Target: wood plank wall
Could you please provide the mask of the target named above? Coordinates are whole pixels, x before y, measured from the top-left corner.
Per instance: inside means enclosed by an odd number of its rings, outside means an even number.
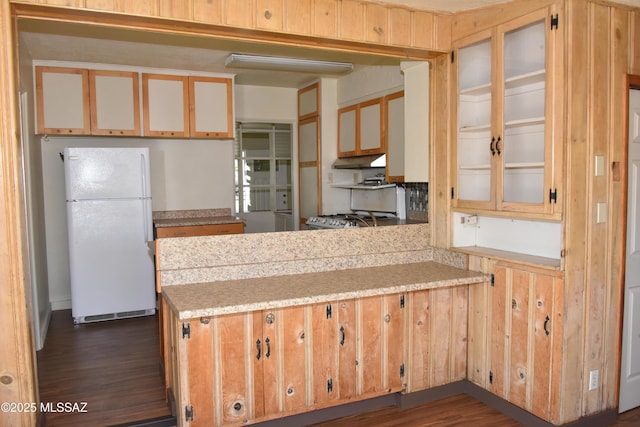
[[[37,402],[35,354],[27,309],[28,305],[25,284],[25,271],[22,259],[23,251],[19,164],[20,149],[18,141],[19,130],[18,121],[18,91],[14,72],[15,68],[12,26],[8,2],[2,1],[0,5],[0,72],[0,98],[2,102],[0,106],[0,229],[3,233],[0,239],[0,325],[2,325],[2,344],[0,348],[0,403]],[[24,411],[4,412],[0,416],[3,425],[35,425],[37,416],[35,412]]]
[[[561,395],[574,397],[562,399],[560,420],[565,422],[617,406],[618,396],[620,318],[622,309],[620,301],[624,261],[623,253],[624,221],[623,197],[626,186],[626,175],[618,172],[625,168],[626,148],[626,100],[625,73],[630,70],[629,58],[634,58],[635,54],[627,55],[633,36],[629,29],[637,13],[596,2],[569,1],[567,6],[568,46],[567,75],[572,77],[568,79],[567,148],[567,196],[565,239],[565,288],[563,357]],[[600,386],[596,391],[588,391],[590,370],[600,370]],[[604,155],[606,168],[603,176],[595,176],[595,158]],[[607,219],[599,224],[596,220],[597,203],[606,203]]]

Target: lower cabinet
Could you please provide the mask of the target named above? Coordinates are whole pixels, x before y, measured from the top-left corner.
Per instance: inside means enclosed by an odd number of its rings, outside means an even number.
[[[485,273],[493,274],[493,282],[472,288],[469,297],[469,380],[498,396],[552,423],[558,419],[558,404],[562,309],[562,275],[561,271],[486,259],[478,261],[484,265]]]
[[[413,391],[464,378],[466,370],[466,304],[467,286],[455,287],[352,299],[195,319],[181,320],[171,310],[165,323],[167,347],[166,383],[176,402],[178,425],[201,426],[228,426],[243,425],[391,393],[407,391],[407,381],[412,377]],[[433,328],[446,325],[447,333],[433,332]],[[461,334],[454,342],[449,338]],[[444,315],[445,319],[433,319]]]

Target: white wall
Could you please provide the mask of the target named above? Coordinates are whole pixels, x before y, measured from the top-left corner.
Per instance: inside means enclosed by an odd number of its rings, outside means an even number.
[[[298,182],[297,153],[297,89],[293,88],[267,87],[261,86],[235,85],[235,112],[237,121],[275,123],[290,123],[292,127],[292,174],[293,194],[297,194]],[[275,216],[273,212],[256,212],[239,215],[246,221],[245,233],[266,232],[275,232]],[[297,197],[294,197],[294,212],[298,212]]]

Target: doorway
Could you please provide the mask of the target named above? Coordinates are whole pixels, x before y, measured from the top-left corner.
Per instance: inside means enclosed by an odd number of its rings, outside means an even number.
[[[628,171],[626,240],[623,325],[619,404],[617,409],[621,412],[640,406],[640,79],[634,79],[638,86],[629,88],[628,153]]]

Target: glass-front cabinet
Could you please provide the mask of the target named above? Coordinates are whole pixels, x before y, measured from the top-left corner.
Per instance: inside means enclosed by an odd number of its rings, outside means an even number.
[[[556,106],[553,101],[559,82],[556,59],[560,53],[560,32],[553,26],[557,21],[549,7],[458,41],[453,52],[453,78],[457,88],[453,129],[456,140],[453,153],[454,169],[452,196],[454,208],[493,211],[521,212],[535,216],[558,217],[560,213],[559,192],[561,165],[561,142],[553,139],[561,119],[561,102]]]

